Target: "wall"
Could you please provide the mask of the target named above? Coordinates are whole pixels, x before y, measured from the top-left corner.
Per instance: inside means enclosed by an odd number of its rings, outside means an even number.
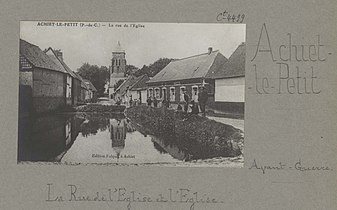
[[[32,71],[26,71],[24,72],[20,71],[19,74],[19,84],[22,85],[33,87],[33,75]]]
[[[189,94],[190,100],[191,102],[192,98],[192,87],[194,86],[198,86],[198,92],[199,90],[199,86],[202,85],[197,83],[193,83],[189,84],[189,83],[186,84],[183,83],[179,85],[165,85],[167,92],[167,98],[170,99],[171,95],[171,89],[174,88],[175,92],[175,100],[173,101],[169,101],[172,103],[177,103],[181,101],[180,99],[182,92],[180,88],[180,87],[184,86],[186,89],[188,96]],[[209,94],[214,95],[214,80],[211,80],[210,82],[209,80],[205,87]],[[160,100],[162,97],[162,87],[164,86],[157,87],[159,86],[149,86],[148,89],[151,88],[153,89],[153,93],[155,93],[155,89],[158,88],[159,88],[160,96]],[[147,97],[148,97],[148,92],[146,93]]]
[[[215,102],[244,102],[245,77],[239,77],[237,78],[217,79],[215,81]]]
[[[133,90],[131,92],[132,100],[139,99],[139,97],[137,91]]]
[[[110,81],[109,94],[109,98],[111,99],[113,98],[114,90],[115,92],[114,88],[114,85],[120,80],[125,80],[126,78],[124,77],[124,73],[118,74],[114,73],[110,75]]]
[[[147,99],[147,93],[146,89],[142,90],[141,91],[141,103],[146,103]]]
[[[133,101],[134,99],[138,99],[140,98],[139,93],[140,91],[141,95],[141,103],[146,103],[147,99],[147,90],[146,89],[142,90],[132,90],[131,92]]]
[[[72,93],[72,78],[68,73],[66,76],[66,104],[68,105],[72,105],[72,96],[73,98]]]
[[[32,99],[33,83],[33,72],[31,71],[26,71],[24,72],[20,71],[19,74],[19,111],[20,117],[28,115],[33,109]]]
[[[73,105],[77,105],[80,101],[81,103],[81,84],[80,80],[73,78],[72,94],[73,96]]]
[[[52,111],[65,105],[65,88],[64,79],[65,75],[63,73],[35,68],[33,71],[33,104],[34,110],[38,113],[49,111]]]

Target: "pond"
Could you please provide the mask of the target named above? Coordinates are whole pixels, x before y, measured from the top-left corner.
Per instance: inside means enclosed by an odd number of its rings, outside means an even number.
[[[79,113],[75,114],[57,114],[42,116],[35,118],[27,118],[19,120],[18,162],[26,161],[33,162],[41,161],[46,162],[57,162],[71,164],[125,164],[130,165],[157,164],[164,164],[169,165],[183,163],[190,161],[192,156],[195,145],[187,148],[174,141],[150,135],[146,135],[139,126],[131,122],[122,114],[112,114]]]

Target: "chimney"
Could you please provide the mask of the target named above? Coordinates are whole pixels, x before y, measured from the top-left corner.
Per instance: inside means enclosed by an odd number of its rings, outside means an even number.
[[[209,56],[212,52],[212,47],[209,47],[208,50],[208,54]]]
[[[60,50],[55,50],[55,53],[58,58],[63,61],[63,52],[59,49]]]

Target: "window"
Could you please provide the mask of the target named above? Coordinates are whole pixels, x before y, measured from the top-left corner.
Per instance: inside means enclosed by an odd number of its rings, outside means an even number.
[[[153,90],[154,89],[150,88],[148,90],[148,97],[153,97]]]
[[[26,57],[21,56],[19,57],[20,61],[20,67],[21,71],[23,69],[28,69],[32,68],[32,67],[29,62],[24,58]]]
[[[170,87],[170,100],[171,102],[175,101],[175,87]]]
[[[182,102],[186,101],[184,99],[184,92],[186,89],[186,87],[185,86],[181,86],[180,89],[180,101]]]
[[[198,86],[192,86],[192,100],[195,100],[193,101],[198,102],[198,95],[199,91]]]
[[[158,100],[160,97],[160,89],[159,88],[155,88],[155,96]]]
[[[166,87],[163,87],[162,90],[162,99],[163,99],[167,100],[167,96]]]

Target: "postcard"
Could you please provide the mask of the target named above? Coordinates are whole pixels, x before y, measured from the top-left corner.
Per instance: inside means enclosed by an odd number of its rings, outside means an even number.
[[[207,209],[269,210],[300,209],[336,209],[336,173],[337,169],[336,154],[336,79],[337,53],[336,2],[328,0],[318,2],[298,1],[229,1],[225,0],[197,1],[88,1],[12,1],[1,6],[1,27],[0,58],[2,66],[0,87],[1,99],[1,172],[0,209],[168,209],[196,210]]]
[[[243,167],[245,55],[245,24],[145,23],[78,22],[34,21],[21,21],[20,26],[19,117],[18,162],[49,162],[69,164],[87,164],[185,166]],[[224,36],[231,37],[223,40]],[[195,34],[192,38],[189,34]]]

